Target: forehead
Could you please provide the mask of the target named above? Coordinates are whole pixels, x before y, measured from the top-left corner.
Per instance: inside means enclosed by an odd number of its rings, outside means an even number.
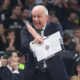
[[[13,56],[17,55],[17,53],[15,52],[13,52],[12,55]]]
[[[39,7],[40,8],[34,8],[36,9],[32,10],[32,15],[38,15],[36,14],[40,15],[43,14],[43,9]]]

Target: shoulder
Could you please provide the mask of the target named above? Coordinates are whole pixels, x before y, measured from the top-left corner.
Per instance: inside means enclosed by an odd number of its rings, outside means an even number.
[[[47,30],[50,29],[50,31],[57,32],[55,31],[60,31],[61,35],[63,35],[63,32],[62,27],[60,23],[52,22],[48,22],[47,25]]]
[[[62,25],[60,23],[54,22],[48,22],[49,25],[53,25],[57,26],[58,25]]]
[[[49,25],[59,28],[60,27],[62,27],[60,23],[54,22],[50,22]]]

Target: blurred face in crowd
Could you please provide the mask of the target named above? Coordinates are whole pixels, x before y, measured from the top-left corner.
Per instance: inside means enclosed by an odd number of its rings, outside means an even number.
[[[14,14],[18,16],[22,15],[21,14],[21,7],[20,6],[16,6],[13,10],[13,14]]]
[[[15,37],[15,32],[14,31],[9,33],[8,34],[7,39],[9,40],[13,39],[14,41]]]
[[[77,16],[77,14],[75,13],[71,13],[70,16],[70,17],[73,21]]]
[[[70,3],[75,5],[78,4],[78,0],[69,0]]]
[[[71,13],[69,19],[74,22],[74,23],[79,24],[79,16],[75,13]]]
[[[18,62],[19,58],[16,52],[12,52],[12,56],[10,58],[9,56],[8,62],[10,63],[14,62]]]
[[[73,31],[75,37],[80,38],[80,29],[77,29]]]
[[[46,14],[44,9],[42,8],[44,7],[38,6],[36,8],[32,10],[32,15],[34,27],[38,30],[39,30],[43,29],[44,25],[45,27],[48,19],[48,14]]]
[[[29,18],[29,10],[27,9],[25,9],[22,14],[23,18],[27,18],[25,19]]]

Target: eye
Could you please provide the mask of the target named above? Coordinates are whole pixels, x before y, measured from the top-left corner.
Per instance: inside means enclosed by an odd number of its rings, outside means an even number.
[[[41,16],[38,16],[38,18],[41,18]]]

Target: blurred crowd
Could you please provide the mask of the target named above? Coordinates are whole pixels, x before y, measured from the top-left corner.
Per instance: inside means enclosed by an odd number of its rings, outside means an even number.
[[[80,80],[80,0],[0,0],[0,47],[1,55],[4,51],[6,52],[7,50],[7,52],[12,50],[15,51],[20,52],[20,46],[21,40],[22,34],[21,36],[23,26],[26,26],[27,23],[32,24],[31,11],[33,7],[33,6],[38,5],[42,5],[46,6],[49,12],[49,17],[48,21],[56,22],[57,23],[61,23],[63,31],[64,32],[63,37],[65,52],[66,53],[62,54],[67,71],[70,77],[70,80],[77,80],[79,78]],[[25,56],[23,52],[20,57],[19,55],[19,57],[21,62],[24,63],[25,61]]]

